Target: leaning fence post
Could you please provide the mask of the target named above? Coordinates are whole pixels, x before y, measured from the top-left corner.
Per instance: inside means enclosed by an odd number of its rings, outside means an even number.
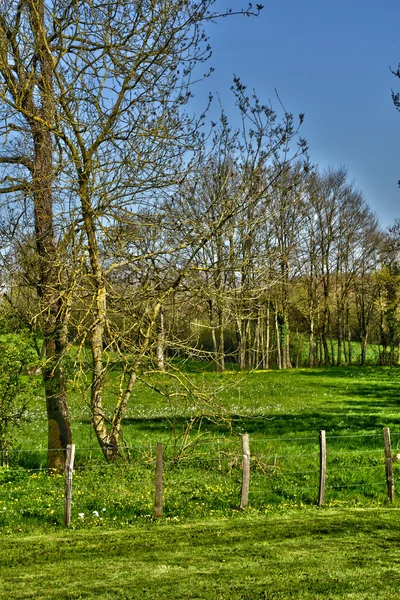
[[[390,429],[386,427],[384,429],[384,443],[385,459],[386,479],[388,498],[391,504],[394,500],[394,486],[393,465],[391,449]]]
[[[242,464],[242,484],[241,499],[240,508],[245,509],[248,504],[249,487],[250,479],[250,455],[249,438],[249,434],[245,433],[242,437],[242,449],[243,453]]]
[[[156,483],[155,502],[155,506],[154,510],[156,518],[162,518],[163,510],[163,464],[162,447],[162,443],[157,443],[156,456]]]
[[[319,491],[318,506],[322,506],[324,502],[325,495],[326,479],[326,434],[325,430],[320,430],[320,474]]]
[[[65,491],[64,514],[64,523],[66,527],[69,527],[71,522],[71,515],[72,493],[73,470],[74,468],[75,444],[68,444],[67,446],[65,466]]]

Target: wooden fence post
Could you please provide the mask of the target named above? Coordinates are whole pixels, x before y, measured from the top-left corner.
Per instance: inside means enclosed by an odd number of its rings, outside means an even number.
[[[320,474],[319,491],[318,506],[322,506],[324,502],[325,495],[326,479],[326,434],[325,430],[320,430]]]
[[[241,499],[240,508],[245,509],[248,505],[248,501],[250,478],[250,455],[249,438],[249,434],[245,433],[242,437],[242,449],[243,453],[242,464],[242,484]]]
[[[156,456],[156,481],[155,504],[155,518],[162,518],[163,512],[163,462],[162,447],[162,443],[157,443]]]
[[[393,503],[394,499],[394,484],[393,465],[391,447],[390,432],[390,428],[384,427],[384,442],[385,460],[386,476],[387,492],[390,503]]]
[[[67,446],[65,466],[65,491],[64,514],[64,522],[66,527],[69,527],[71,522],[71,515],[72,493],[73,470],[74,468],[75,444],[69,444]]]

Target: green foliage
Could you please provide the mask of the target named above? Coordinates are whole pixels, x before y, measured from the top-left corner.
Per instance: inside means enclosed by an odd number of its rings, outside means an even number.
[[[280,337],[282,348],[285,344],[289,329],[287,320],[285,315],[279,312],[277,315],[277,319]]]
[[[30,402],[34,399],[37,388],[33,379],[28,377],[28,372],[35,369],[38,363],[37,355],[27,339],[16,334],[8,334],[0,336],[0,439],[1,465],[7,465],[9,452],[13,442],[15,431],[21,426],[21,422],[27,415],[27,410]]]

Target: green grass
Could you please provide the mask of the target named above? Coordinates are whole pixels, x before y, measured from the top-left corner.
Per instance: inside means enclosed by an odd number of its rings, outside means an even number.
[[[332,433],[362,432],[381,431],[382,426],[400,427],[399,396],[400,369],[376,367],[297,369],[286,371],[253,372],[247,375],[230,371],[219,375],[209,372],[191,373],[191,377],[200,388],[204,385],[216,390],[223,386],[216,399],[228,412],[234,433],[240,433],[245,428],[271,437],[315,433],[322,428]],[[134,390],[125,420],[124,433],[128,445],[141,445],[148,442],[172,440],[171,422],[175,425],[177,432],[181,431],[191,410],[191,405],[184,402],[169,404],[166,399],[139,382]],[[74,440],[77,446],[85,447],[96,446],[90,428],[90,412],[84,399],[72,389],[71,398],[71,409]],[[22,449],[44,448],[46,444],[46,421],[44,404],[31,407],[31,419],[18,441]],[[105,397],[105,405],[111,407],[115,396],[115,379],[119,373],[113,373]],[[207,430],[214,432],[219,429],[205,423]]]
[[[234,516],[239,511],[241,484],[241,434],[249,431],[252,459],[249,503],[252,510],[260,512],[315,506],[318,498],[319,472],[319,429],[326,429],[328,446],[326,505],[333,507],[380,507],[387,506],[382,427],[391,427],[393,453],[400,452],[400,429],[397,393],[400,370],[387,368],[354,368],[256,372],[245,376],[232,372],[219,375],[212,373],[196,373],[192,363],[193,376],[200,386],[205,382],[216,388],[226,383],[217,400],[226,408],[230,423],[214,423],[203,418],[200,438],[180,456],[181,437],[191,408],[183,404],[169,406],[164,399],[141,384],[136,387],[123,432],[128,446],[123,460],[112,466],[104,463],[91,432],[88,411],[78,395],[72,395],[73,434],[77,449],[71,526],[79,530],[98,526],[121,527],[150,519],[153,515],[154,491],[155,446],[160,440],[164,445],[164,516],[182,522],[200,518]],[[19,441],[19,450],[11,454],[11,467],[0,471],[0,534],[20,532],[26,534],[41,528],[52,531],[63,526],[63,477],[51,476],[42,470],[46,465],[45,436],[46,424],[43,406],[37,406]],[[394,463],[396,477],[400,463]]]
[[[249,515],[228,519],[207,519],[184,524],[154,523],[115,531],[101,530],[61,532],[51,535],[22,536],[3,539],[0,549],[0,598],[71,599],[85,598],[120,599],[239,599],[243,600],[288,599],[350,599],[354,600],[397,599],[400,585],[399,529],[395,525],[399,515],[397,510],[307,510],[281,514]]]
[[[182,401],[172,405],[140,383],[135,389],[124,428],[126,444],[125,460],[109,466],[101,458],[90,428],[90,414],[80,395],[72,389],[71,402],[74,441],[77,446],[71,529],[66,532],[63,525],[64,476],[44,472],[46,461],[46,420],[43,404],[30,407],[30,419],[19,436],[9,469],[0,469],[0,598],[210,598],[254,600],[270,598],[397,599],[400,575],[398,554],[399,532],[395,525],[400,503],[389,506],[386,497],[382,427],[391,427],[393,452],[400,452],[399,369],[364,367],[258,372],[244,376],[234,371],[221,374],[197,371],[198,364],[185,365],[198,386],[219,389],[217,400],[225,409],[225,421],[217,423],[204,417],[198,440],[179,457],[181,435],[191,414],[191,406]],[[164,443],[164,516],[161,522],[153,520],[155,447],[157,441]],[[249,508],[240,512],[241,466],[241,433],[249,431],[252,457]],[[328,447],[326,505],[317,510],[319,455],[318,430],[326,429]],[[110,407],[114,393],[115,372],[106,393],[106,402]],[[400,467],[394,463],[396,477]]]

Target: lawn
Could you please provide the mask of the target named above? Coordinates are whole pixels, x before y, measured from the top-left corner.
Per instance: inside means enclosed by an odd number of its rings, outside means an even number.
[[[400,429],[400,399],[399,395],[400,369],[385,367],[354,367],[310,369],[296,369],[285,371],[257,371],[247,374],[230,371],[220,374],[209,372],[198,372],[202,367],[202,363],[195,365],[189,364],[190,376],[199,388],[207,387],[215,393],[216,403],[225,409],[226,422],[221,423],[222,427],[216,427],[205,419],[203,423],[203,431],[227,435],[229,424],[233,433],[240,434],[245,430],[272,438],[278,436],[303,436],[317,433],[321,428],[332,434],[381,432],[383,426]],[[192,415],[193,407],[189,401],[169,401],[139,381],[134,390],[125,420],[124,437],[128,446],[140,446],[149,442],[170,441],[180,434],[188,417]],[[74,443],[81,448],[95,447],[90,426],[90,413],[86,399],[73,386],[70,395]],[[44,403],[40,402],[31,407],[31,418],[17,441],[21,449],[45,448],[47,427]],[[115,399],[117,373],[111,374],[105,396],[106,406]]]
[[[71,529],[66,532],[63,525],[64,476],[47,474],[45,443],[46,421],[42,404],[31,406],[31,418],[20,435],[8,469],[0,469],[0,495],[1,577],[0,598],[241,598],[251,600],[270,598],[397,598],[399,594],[398,519],[400,502],[389,505],[386,492],[382,430],[385,425],[391,428],[393,454],[400,452],[399,369],[364,367],[258,372],[247,374],[198,372],[198,365],[185,365],[196,385],[216,389],[216,401],[224,408],[222,422],[203,416],[200,429],[192,429],[182,454],[182,435],[193,412],[186,402],[172,404],[140,382],[135,391],[124,428],[125,458],[111,466],[102,460],[90,430],[90,416],[81,396],[73,388],[71,392],[74,441],[77,447]],[[164,443],[164,515],[161,521],[154,520],[155,442]],[[240,512],[242,448],[241,433],[250,433],[251,465],[249,508]],[[319,429],[326,429],[328,451],[326,500],[323,509],[317,509],[319,474]],[[107,399],[111,403],[114,390],[110,379]],[[396,478],[399,462],[393,463]]]
[[[120,599],[240,599],[244,600],[275,599],[341,599],[364,600],[398,598],[400,587],[400,558],[397,551],[400,541],[397,510],[373,509],[324,510],[309,509],[302,511],[289,511],[282,514],[248,515],[227,519],[210,519],[181,524],[151,522],[146,525],[112,531],[99,529],[79,532],[58,532],[52,535],[19,536],[3,539],[0,551],[0,598],[71,599],[85,598]]]

